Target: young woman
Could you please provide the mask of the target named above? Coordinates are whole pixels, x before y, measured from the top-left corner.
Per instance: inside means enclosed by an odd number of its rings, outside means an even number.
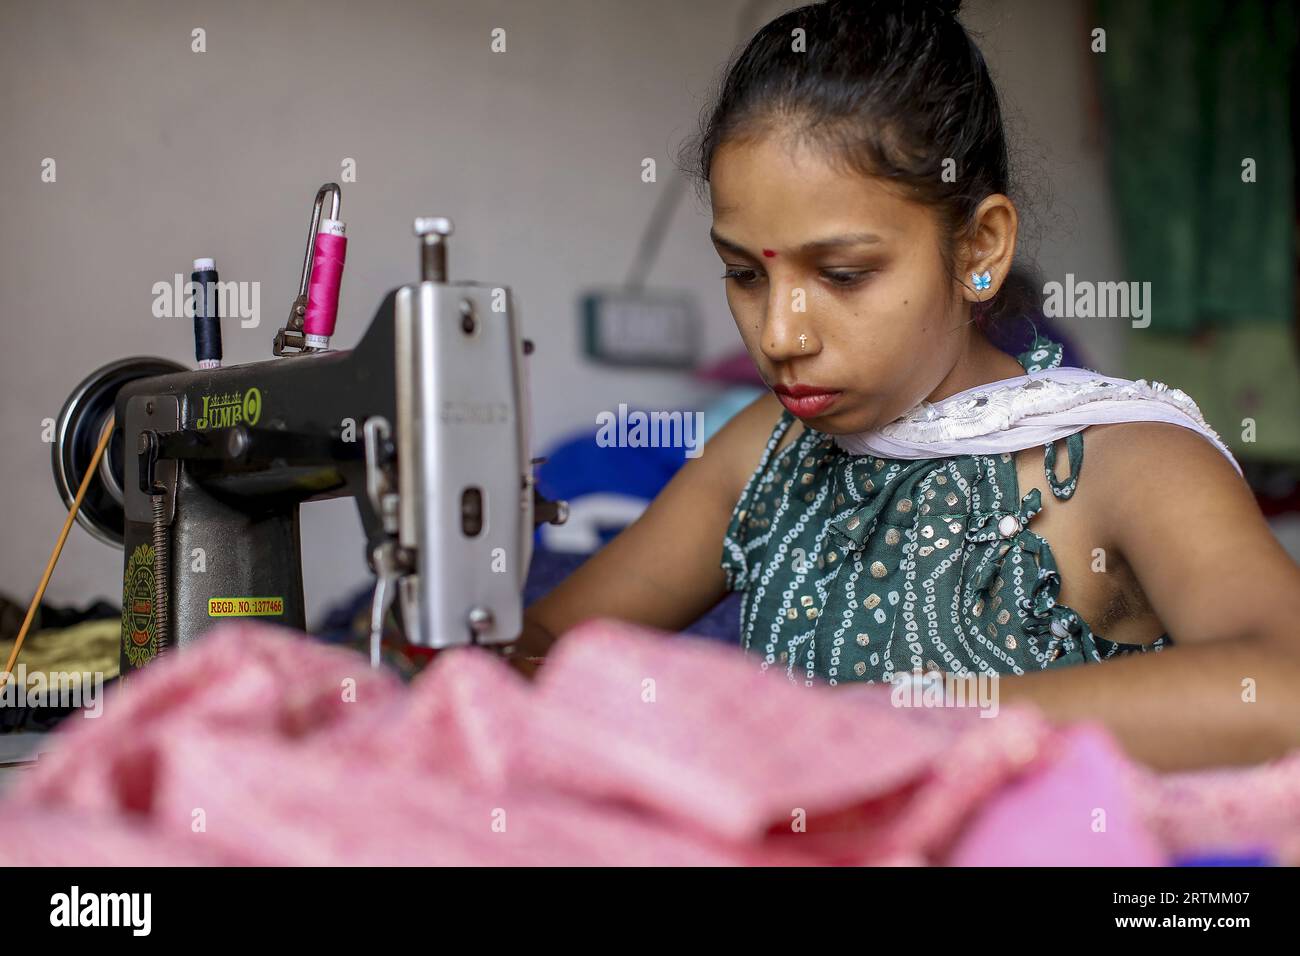
[[[906,673],[998,674],[1001,704],[1030,700],[1054,718],[1100,720],[1136,758],[1162,769],[1257,761],[1300,745],[1300,570],[1273,537],[1234,461],[1187,395],[1160,386],[1059,367],[1059,347],[1044,338],[1018,359],[995,348],[984,333],[996,323],[1023,319],[1028,283],[1014,264],[1018,224],[998,96],[980,52],[956,18],[957,3],[831,1],[789,12],[761,29],[732,65],[692,152],[712,202],[712,239],[724,266],[728,304],[752,359],[771,391],[734,418],[684,467],[638,520],[529,611],[513,660],[527,674],[556,639],[581,620],[604,615],[678,631],[734,590],[742,591],[741,646],[763,666],[805,683],[886,682]]]

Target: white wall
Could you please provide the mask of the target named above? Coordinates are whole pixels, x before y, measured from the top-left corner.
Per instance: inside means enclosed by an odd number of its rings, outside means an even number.
[[[189,322],[151,317],[152,287],[203,255],[215,256],[223,278],[261,282],[262,324],[256,329],[224,328],[228,363],[269,359],[269,342],[295,294],[310,201],[319,183],[339,178],[343,157],[356,159],[358,181],[344,184],[343,213],[350,235],[337,347],[353,345],[386,290],[415,279],[417,256],[409,225],[415,215],[446,214],[458,224],[451,257],[452,276],[509,284],[518,296],[526,333],[539,343],[532,365],[536,446],[593,423],[596,411],[623,403],[649,405],[701,402],[706,394],[671,374],[598,370],[580,358],[575,300],[580,289],[621,282],[679,142],[694,129],[703,99],[735,41],[740,0],[477,0],[473,2],[51,2],[0,6],[0,427],[4,488],[0,592],[28,599],[65,513],[52,484],[41,420],[55,415],[74,384],[99,365],[132,353],[191,360]],[[1057,195],[1038,260],[1049,273],[1103,274],[1116,268],[1098,153],[1086,123],[1086,36],[1079,2],[990,1],[972,4],[966,22],[987,33],[985,48],[1038,158],[1033,176]],[[704,306],[708,357],[738,346],[707,237],[707,216],[689,197],[675,216],[651,284],[690,290]],[[339,500],[304,508],[304,555],[311,615],[366,577],[353,503]],[[46,599],[72,604],[120,594],[120,554],[75,528]],[[642,184],[639,163],[648,155],[660,161],[660,183]],[[489,52],[490,30],[507,29],[507,53]],[[1092,343],[1103,368],[1118,344],[1100,337]],[[43,158],[57,160],[57,183],[40,182]],[[207,53],[190,52],[194,27],[207,31]],[[754,8],[768,16],[789,5],[774,1]]]

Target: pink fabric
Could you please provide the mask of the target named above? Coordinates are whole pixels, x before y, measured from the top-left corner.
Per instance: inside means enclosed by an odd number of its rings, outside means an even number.
[[[1163,850],[1143,819],[1127,778],[1125,760],[1108,733],[1102,727],[1080,723],[1060,734],[1058,758],[1042,770],[1011,782],[1001,793],[974,814],[946,862],[952,865],[1052,866],[1066,859],[1073,865],[1140,866],[1158,865],[1163,859]]]
[[[1023,863],[1138,865],[1162,863],[1170,853],[1271,844],[1300,862],[1300,754],[1258,769],[1160,777],[1131,765],[1099,726],[1054,727],[1030,708],[1006,708],[989,720],[972,710],[895,708],[888,687],[800,688],[755,668],[753,661],[732,648],[607,621],[591,621],[569,633],[532,685],[490,653],[473,649],[443,653],[408,689],[355,654],[264,625],[229,624],[186,651],[152,666],[109,700],[103,718],[68,720],[58,747],[22,778],[1,806],[0,865],[116,863],[634,865]],[[1105,834],[1094,832],[1095,809],[1105,809]],[[1250,796],[1242,789],[1266,781],[1269,787]]]

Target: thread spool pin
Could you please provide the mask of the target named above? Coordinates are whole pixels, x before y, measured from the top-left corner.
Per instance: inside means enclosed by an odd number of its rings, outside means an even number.
[[[446,239],[452,234],[454,227],[452,221],[445,217],[419,217],[414,220],[414,234],[421,239],[421,253],[420,260],[422,281],[443,283],[447,281],[447,246]]]

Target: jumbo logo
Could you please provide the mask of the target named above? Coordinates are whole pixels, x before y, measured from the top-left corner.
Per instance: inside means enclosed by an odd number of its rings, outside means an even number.
[[[251,387],[241,395],[236,392],[222,394],[201,396],[202,407],[200,416],[195,423],[195,427],[201,430],[232,427],[241,423],[254,426],[260,418],[262,399],[260,391],[257,387]]]

